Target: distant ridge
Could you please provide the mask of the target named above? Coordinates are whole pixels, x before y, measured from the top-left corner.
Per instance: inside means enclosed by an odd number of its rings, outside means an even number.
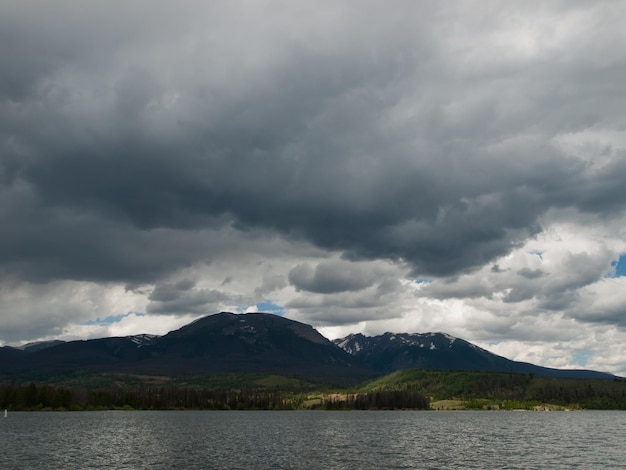
[[[222,312],[201,318],[163,336],[139,335],[67,342],[51,341],[26,345],[20,349],[9,347],[0,348],[0,379],[44,380],[59,376],[108,373],[160,376],[173,378],[227,374],[264,373],[295,377],[331,384],[348,385],[403,369],[466,370],[512,372],[544,377],[614,379],[613,375],[596,371],[552,369],[510,360],[487,351],[464,340],[442,333],[392,333],[371,337],[355,334],[331,342],[309,325],[267,313],[237,314]]]
[[[35,352],[41,350],[64,343],[64,341],[58,340],[53,340],[49,341],[42,341],[29,343],[17,348],[28,352]]]
[[[338,384],[353,384],[375,376],[374,372],[362,365],[360,361],[336,346],[309,325],[270,314],[261,313],[241,314],[223,312],[201,318],[163,336],[145,335],[106,338],[82,341],[61,342],[44,348],[25,348],[24,351],[10,347],[0,348],[0,376],[42,377],[67,374],[102,372],[132,374],[144,374],[177,377],[237,373],[269,373],[300,377],[312,380]]]
[[[370,337],[355,333],[333,341],[337,345],[380,374],[386,374],[410,368],[437,370],[466,370],[507,372],[527,374],[533,374],[540,377],[569,378],[614,379],[615,375],[589,370],[576,370],[547,368],[528,363],[514,361],[492,353],[466,341],[441,332],[420,334],[416,333],[392,333],[388,332],[382,335]]]

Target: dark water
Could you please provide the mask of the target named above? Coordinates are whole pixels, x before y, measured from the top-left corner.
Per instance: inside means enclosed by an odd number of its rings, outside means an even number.
[[[0,469],[83,469],[92,468],[163,469],[167,468],[244,469],[526,469],[626,469],[626,412],[461,412],[360,411],[338,412],[312,411],[278,412],[203,412],[187,411],[109,412],[34,412],[12,413],[6,418],[0,417]]]

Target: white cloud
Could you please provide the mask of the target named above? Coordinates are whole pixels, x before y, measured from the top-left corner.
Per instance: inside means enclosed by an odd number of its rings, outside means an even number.
[[[71,337],[75,339],[81,336],[77,333],[67,333],[67,329],[89,333],[92,329],[81,326],[82,323],[115,315],[145,311],[146,301],[145,296],[125,290],[124,286],[117,284],[98,284],[89,282],[69,281],[59,281],[45,284],[16,283],[11,285],[3,284],[0,288],[0,311],[11,313],[3,316],[3,343],[14,344],[18,342],[32,341],[44,338]]]

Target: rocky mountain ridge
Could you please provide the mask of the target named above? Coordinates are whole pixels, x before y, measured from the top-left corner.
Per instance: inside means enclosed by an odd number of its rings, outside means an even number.
[[[333,341],[336,345],[352,355],[380,374],[385,374],[406,369],[490,371],[530,374],[542,377],[569,378],[593,378],[604,379],[615,378],[610,374],[588,370],[554,369],[508,359],[490,352],[462,339],[441,332],[419,333],[394,333],[388,332],[381,335],[371,337],[360,334],[353,334]]]
[[[274,315],[261,313],[237,314],[224,312],[204,317],[162,336],[148,334],[66,342],[53,341],[28,345],[20,348],[0,347],[0,379],[23,378],[31,380],[73,374],[112,373],[180,377],[241,373],[256,373],[277,374],[336,384],[352,384],[402,369],[469,370],[512,372],[548,377],[613,379],[612,375],[594,371],[549,369],[531,364],[513,361],[489,352],[464,340],[442,333],[388,333],[372,337],[356,334],[330,341],[309,325]]]

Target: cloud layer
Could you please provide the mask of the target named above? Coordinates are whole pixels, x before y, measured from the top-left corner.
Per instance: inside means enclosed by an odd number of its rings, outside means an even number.
[[[98,5],[68,0],[53,3],[3,0],[0,18],[0,225],[3,330],[0,341],[9,342],[46,336],[89,320],[135,311],[155,319],[209,313],[228,307],[243,310],[268,300],[286,309],[286,315],[327,328],[396,329],[439,327],[471,340],[511,344],[545,335],[545,351],[591,330],[624,339],[623,278],[611,276],[611,267],[625,251],[626,118],[622,99],[626,80],[626,33],[619,22],[626,10],[622,2],[511,2],[401,2],[393,9],[378,2],[341,2],[313,7],[299,2],[108,2]],[[607,353],[599,341],[590,339],[583,346],[605,360],[597,367],[626,371],[626,358]]]

